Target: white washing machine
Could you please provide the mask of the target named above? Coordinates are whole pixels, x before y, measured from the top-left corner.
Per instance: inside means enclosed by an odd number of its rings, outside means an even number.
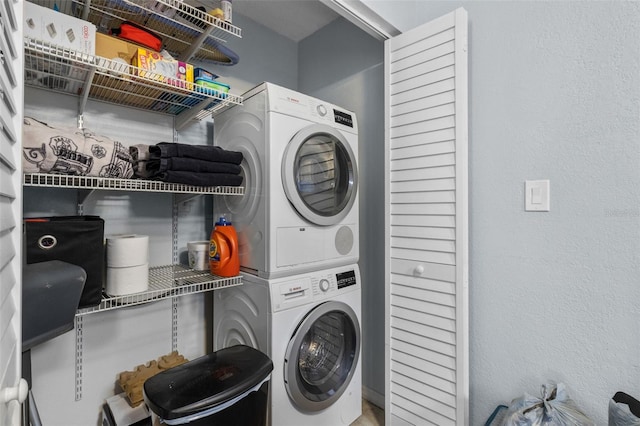
[[[243,105],[234,106],[215,117],[214,126],[215,144],[229,150],[242,152],[244,157],[241,167],[244,178],[245,196],[217,196],[214,202],[215,218],[226,213],[238,232],[241,269],[264,278],[273,278],[335,266],[357,263],[359,255],[358,217],[359,213],[357,160],[358,150],[357,120],[354,113],[339,107],[270,83],[264,83],[243,95]]]
[[[357,264],[283,278],[269,280],[243,273],[243,285],[214,291],[214,351],[241,343],[263,351],[272,358],[274,366],[271,378],[269,417],[273,426],[326,426],[349,425],[361,415],[362,386],[360,356],[361,340],[360,328],[361,308],[361,293],[360,276]]]

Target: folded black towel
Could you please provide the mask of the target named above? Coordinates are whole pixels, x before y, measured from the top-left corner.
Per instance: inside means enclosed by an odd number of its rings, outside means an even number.
[[[241,173],[241,169],[239,165],[229,163],[208,161],[191,158],[177,157],[164,158],[148,160],[146,163],[146,171],[153,174],[170,170],[179,171],[185,171],[197,173],[223,173],[236,175]]]
[[[149,150],[151,159],[155,159],[177,157],[184,157],[216,162],[230,163],[239,165],[242,161],[243,157],[242,153],[233,151],[229,151],[217,146],[189,145],[185,144],[161,142],[155,145],[150,146]]]
[[[186,171],[177,171],[170,170],[158,173],[153,178],[159,180],[166,182],[186,184],[196,186],[240,186],[243,180],[242,176],[222,173],[194,173]]]

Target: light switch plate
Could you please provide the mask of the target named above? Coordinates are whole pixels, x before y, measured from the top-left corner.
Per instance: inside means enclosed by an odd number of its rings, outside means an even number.
[[[546,212],[550,211],[550,180],[527,180],[525,183],[525,211],[539,211]]]

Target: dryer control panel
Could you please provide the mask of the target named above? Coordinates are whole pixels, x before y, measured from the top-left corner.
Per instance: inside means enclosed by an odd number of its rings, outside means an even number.
[[[354,113],[338,107],[337,106],[310,96],[299,93],[285,88],[270,84],[269,86],[269,103],[268,108],[274,111],[317,122],[326,124],[338,128],[355,132],[357,128],[356,118]]]

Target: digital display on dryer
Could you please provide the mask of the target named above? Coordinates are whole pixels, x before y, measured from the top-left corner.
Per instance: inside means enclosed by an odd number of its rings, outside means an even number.
[[[342,124],[347,126],[353,128],[353,119],[351,115],[341,111],[334,109],[334,118],[336,123]]]
[[[350,286],[356,284],[356,278],[355,271],[351,270],[346,272],[336,274],[337,284],[338,289],[339,289]]]

